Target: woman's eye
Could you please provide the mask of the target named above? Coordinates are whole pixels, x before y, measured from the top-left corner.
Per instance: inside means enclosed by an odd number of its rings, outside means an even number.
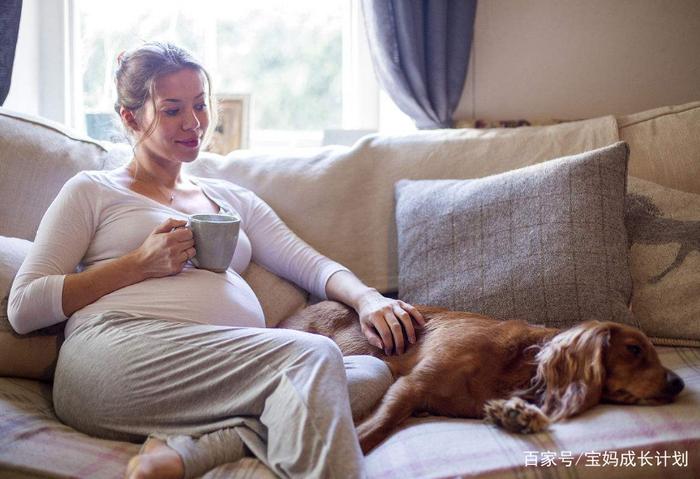
[[[171,109],[169,110],[164,110],[164,113],[168,116],[173,116],[177,115],[177,114],[179,110],[177,109]]]
[[[195,105],[195,109],[198,111],[202,111],[207,109],[207,105],[206,103],[203,103]]]
[[[640,355],[642,351],[640,346],[636,345],[627,345],[627,350],[635,356],[639,356]]]

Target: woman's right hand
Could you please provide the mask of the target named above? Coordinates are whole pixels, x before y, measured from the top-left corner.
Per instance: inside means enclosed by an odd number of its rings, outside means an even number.
[[[161,277],[178,274],[184,267],[185,263],[195,255],[194,243],[192,231],[186,227],[187,221],[168,218],[165,222],[156,227],[149,235],[141,246],[132,253],[136,261],[145,277]]]

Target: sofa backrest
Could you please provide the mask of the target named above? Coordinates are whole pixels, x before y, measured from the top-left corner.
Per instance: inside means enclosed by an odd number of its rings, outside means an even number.
[[[324,254],[345,265],[367,283],[383,292],[394,291],[398,288],[398,259],[394,207],[394,184],[400,179],[477,178],[608,145],[618,141],[617,125],[614,116],[550,126],[491,130],[461,129],[424,131],[402,135],[374,135],[366,137],[351,147],[334,147],[264,154],[251,150],[234,151],[222,161],[203,158],[192,164],[192,171],[203,176],[222,177],[251,189],[268,202],[289,226],[306,241]]]
[[[633,114],[619,117],[618,122],[620,139],[627,142],[630,147],[629,174],[674,189],[700,195],[700,101],[677,106],[668,106]]]
[[[3,207],[0,211],[0,235],[33,240],[39,223],[44,213],[64,183],[79,171],[89,169],[101,169],[118,160],[97,142],[82,137],[59,125],[46,120],[23,115],[0,109],[0,203]]]
[[[352,147],[330,147],[269,152],[239,150],[224,157],[206,153],[186,170],[201,176],[223,178],[251,189],[268,202],[294,231],[321,252],[346,265],[365,281],[382,291],[396,290],[397,259],[392,186],[399,179],[476,178],[607,145],[623,138],[630,146],[630,174],[682,191],[700,193],[700,101],[676,107],[668,107],[618,118],[608,117],[550,126],[483,130],[470,129],[425,131],[399,136],[375,135],[365,138]],[[14,113],[0,107],[0,235],[32,239],[44,212],[65,181],[80,170],[113,168],[129,160],[132,151],[129,146],[93,141],[51,122]]]

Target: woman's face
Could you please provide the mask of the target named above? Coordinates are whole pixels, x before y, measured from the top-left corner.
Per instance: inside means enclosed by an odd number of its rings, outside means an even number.
[[[140,151],[152,159],[158,161],[191,162],[197,158],[203,138],[209,124],[209,112],[207,102],[207,86],[205,76],[197,70],[186,68],[174,73],[161,76],[155,80],[155,109],[150,99],[146,101],[136,134]],[[156,126],[149,136],[143,137],[149,126],[157,118]]]

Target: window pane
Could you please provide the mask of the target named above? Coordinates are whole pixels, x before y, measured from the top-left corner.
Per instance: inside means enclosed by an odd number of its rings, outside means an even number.
[[[320,141],[322,129],[340,127],[342,118],[342,10],[337,2],[313,0],[257,0],[253,2],[234,2],[215,0],[200,0],[194,8],[190,2],[123,0],[119,2],[78,2],[80,58],[83,70],[84,104],[89,133],[97,137],[115,140],[115,133],[106,132],[104,125],[118,120],[112,107],[116,96],[112,75],[118,53],[139,44],[143,40],[167,40],[186,47],[205,63],[213,78],[215,92],[226,94],[251,94],[251,146],[256,146],[256,138],[268,144],[289,144]]]
[[[341,116],[342,19],[341,10],[335,2],[266,0],[240,4],[222,13],[217,24],[219,90],[235,93],[251,93],[253,106],[252,128],[275,129],[299,130],[320,129],[340,126]]]

